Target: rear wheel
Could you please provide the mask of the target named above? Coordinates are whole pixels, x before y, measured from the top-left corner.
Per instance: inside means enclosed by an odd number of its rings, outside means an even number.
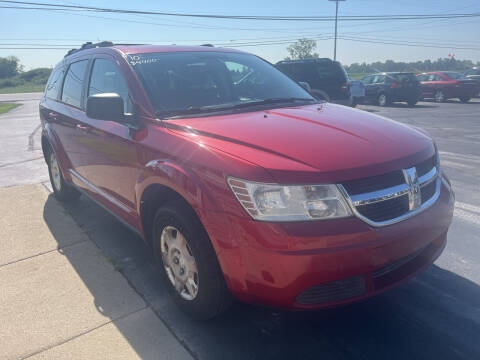
[[[408,100],[407,102],[408,106],[412,107],[416,105],[417,104],[417,100]]]
[[[80,192],[71,185],[67,183],[64,179],[59,163],[55,154],[53,150],[48,151],[48,167],[50,180],[55,197],[59,200],[65,202],[76,200],[80,196]]]
[[[383,93],[379,95],[377,99],[377,102],[379,106],[384,107],[388,105],[390,101],[387,95]]]
[[[437,90],[434,94],[434,98],[435,102],[440,103],[445,102],[446,99],[444,94],[443,91],[439,90]]]
[[[227,309],[233,300],[227,287],[214,250],[206,232],[192,209],[181,201],[176,202],[160,207],[155,215],[153,233],[154,249],[157,260],[163,269],[164,278],[177,305],[185,312],[195,318],[204,320],[215,317]]]
[[[461,102],[466,103],[470,101],[471,97],[465,96],[459,98]]]

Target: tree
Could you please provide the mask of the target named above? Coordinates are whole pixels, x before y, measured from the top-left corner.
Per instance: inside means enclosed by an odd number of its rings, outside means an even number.
[[[14,76],[18,74],[22,71],[22,66],[21,66],[18,58],[14,56],[8,56],[10,57],[2,58],[0,56],[0,79],[7,78]]]
[[[287,47],[287,50],[291,56],[286,59],[296,59],[315,58],[319,57],[318,53],[312,53],[317,48],[317,44],[315,40],[308,39],[306,38],[302,38]]]

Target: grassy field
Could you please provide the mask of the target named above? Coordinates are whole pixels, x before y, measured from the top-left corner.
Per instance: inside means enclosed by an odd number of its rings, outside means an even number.
[[[5,103],[0,103],[0,114],[3,114],[17,107],[21,106],[21,104]]]
[[[370,75],[370,73],[348,73],[349,77],[350,77],[356,80],[359,80],[363,78],[368,75]]]
[[[12,87],[6,87],[0,88],[0,94],[22,93],[37,92],[43,92],[45,85],[31,84],[23,84],[25,85],[21,85]]]

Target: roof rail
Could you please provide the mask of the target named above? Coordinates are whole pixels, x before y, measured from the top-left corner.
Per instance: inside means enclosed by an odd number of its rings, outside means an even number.
[[[212,44],[201,44],[201,46],[208,47],[214,47],[214,45]]]
[[[109,41],[104,41],[96,43],[88,42],[84,43],[79,49],[73,49],[69,50],[65,56],[66,57],[80,51],[93,48],[106,47],[112,46],[114,45],[113,42]]]

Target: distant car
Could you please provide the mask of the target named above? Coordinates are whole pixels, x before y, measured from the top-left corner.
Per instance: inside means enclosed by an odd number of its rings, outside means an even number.
[[[365,85],[366,97],[367,101],[376,103],[380,106],[386,106],[394,102],[406,102],[410,106],[414,106],[420,98],[421,94],[420,84],[415,75],[409,72],[391,72],[387,73],[381,73],[369,75],[362,79],[363,84]]]
[[[365,87],[363,83],[361,81],[350,78],[348,78],[349,87],[351,95],[351,99],[350,106],[354,107],[358,104],[362,104],[364,102],[365,98]]]
[[[460,73],[451,71],[444,71],[442,72],[430,72],[417,75],[417,77],[421,84],[422,94],[422,98],[432,98],[437,102],[443,102],[451,98],[459,98],[461,102],[467,103],[476,93],[477,89],[477,85],[475,80],[469,79]]]
[[[318,99],[349,106],[351,101],[348,83],[348,77],[346,72],[340,63],[327,58],[311,58],[308,59],[281,61],[276,64],[276,67],[292,79],[298,82],[305,82],[309,84],[311,88],[311,93]]]
[[[476,95],[479,96],[480,96],[480,67],[474,67],[471,69],[467,70],[464,74],[467,78],[475,80],[477,84],[477,90]]]

